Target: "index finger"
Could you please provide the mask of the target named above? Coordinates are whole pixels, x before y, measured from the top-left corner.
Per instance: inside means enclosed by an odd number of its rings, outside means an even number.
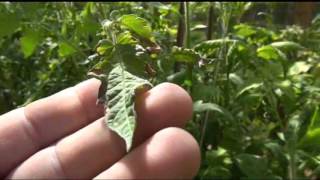
[[[100,82],[96,79],[90,79],[70,88],[64,90],[46,98],[41,99],[30,104],[25,107],[14,110],[1,116],[0,117],[0,178],[8,172],[14,167],[40,149],[77,130],[97,119],[103,115],[103,107],[100,105],[96,105],[96,101]]]

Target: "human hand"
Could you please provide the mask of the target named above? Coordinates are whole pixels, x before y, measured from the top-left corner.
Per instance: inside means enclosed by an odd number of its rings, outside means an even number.
[[[200,165],[200,151],[197,143],[191,135],[178,127],[183,127],[192,114],[192,101],[189,95],[181,88],[174,84],[164,83],[155,87],[138,98],[136,102],[136,110],[139,118],[137,123],[137,127],[133,141],[133,150],[126,155],[125,142],[114,132],[107,127],[102,117],[104,113],[103,106],[95,104],[97,97],[100,81],[91,79],[46,98],[36,101],[22,108],[17,109],[0,116],[0,177],[29,179],[34,178],[87,178],[106,179],[167,178],[192,178],[197,172]]]

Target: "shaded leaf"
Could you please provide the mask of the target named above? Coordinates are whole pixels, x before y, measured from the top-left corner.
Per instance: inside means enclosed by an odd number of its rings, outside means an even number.
[[[111,129],[117,133],[125,140],[126,144],[127,151],[129,151],[132,144],[132,140],[136,124],[136,115],[134,107],[134,97],[139,93],[146,91],[152,87],[152,84],[146,80],[140,78],[131,74],[123,69],[119,64],[113,69],[112,69],[108,76],[108,85],[106,94],[107,102],[107,114],[106,121],[108,125]]]
[[[2,11],[1,13],[0,11],[0,38],[2,38],[4,36],[10,35],[19,27],[20,23],[20,21],[16,13],[10,13],[6,11]]]
[[[68,43],[66,42],[60,42],[59,45],[59,51],[58,49],[59,56],[64,57],[74,54],[76,51],[76,49]]]
[[[268,168],[267,163],[267,161],[258,155],[248,154],[243,153],[236,156],[236,162],[241,171],[250,178],[266,178]]]
[[[25,58],[30,57],[28,56],[32,55],[40,41],[41,36],[39,31],[34,31],[28,30],[20,40],[22,52],[23,52]]]

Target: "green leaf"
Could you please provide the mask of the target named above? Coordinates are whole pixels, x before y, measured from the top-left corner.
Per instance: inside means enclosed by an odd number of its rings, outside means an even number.
[[[200,51],[198,52],[206,53],[210,52],[214,49],[222,47],[222,46],[225,42],[227,45],[236,43],[240,43],[239,42],[238,40],[229,39],[225,38],[226,39],[216,39],[212,40],[204,41],[194,46],[195,51]]]
[[[33,54],[36,48],[40,41],[41,36],[40,35],[40,31],[34,31],[28,30],[20,40],[22,52],[23,52],[25,58],[26,58]]]
[[[201,100],[197,101],[193,104],[193,111],[196,112],[200,113],[201,112],[210,111],[214,111],[219,113],[223,115],[229,119],[229,120],[233,120],[233,116],[232,115],[229,111],[218,105],[214,103],[203,103],[203,101]]]
[[[308,72],[309,70],[309,69],[313,66],[309,64],[304,61],[298,61],[296,62],[291,66],[289,70],[288,75],[297,75],[299,74]]]
[[[121,45],[123,44],[117,44],[115,47],[115,54],[116,54],[113,59],[114,62],[122,62],[123,67],[129,72],[138,76],[142,77],[144,74],[145,63],[148,59],[148,57],[147,55],[146,57],[144,52],[141,56],[138,56],[137,53],[136,46],[131,45],[127,44]]]
[[[319,144],[318,143],[320,140],[320,128],[317,129],[308,131],[304,137],[299,141],[299,146],[302,147],[310,147],[317,148],[315,147],[319,148]]]
[[[238,24],[240,25],[235,25],[234,28],[236,30],[236,34],[243,37],[248,37],[255,34],[257,31],[251,26],[244,24]]]
[[[0,12],[0,38],[4,37],[5,36],[10,35],[18,28],[20,24],[20,20],[17,15],[16,13],[10,13],[5,11],[1,11],[3,12]]]
[[[257,49],[257,56],[263,59],[268,60],[275,60],[279,59],[279,55],[276,49],[276,48],[273,47],[269,45],[267,46],[263,46]]]
[[[134,107],[134,102],[135,96],[143,92],[152,88],[152,84],[146,80],[140,78],[131,74],[123,69],[119,64],[113,69],[112,69],[108,76],[108,85],[106,95],[108,108],[106,114],[106,121],[110,129],[111,129],[120,135],[124,139],[126,143],[127,151],[129,151],[132,145],[132,140],[136,124],[136,115]]]
[[[192,29],[191,27],[191,31],[200,30],[204,30],[208,27],[207,26],[202,24],[199,24],[195,25]]]
[[[96,50],[99,55],[104,55],[106,52],[107,51],[112,49],[113,47],[113,45],[111,41],[104,39],[98,42],[98,46]]]
[[[278,42],[274,42],[270,44],[270,46],[283,50],[296,50],[303,49],[303,48],[300,44],[290,41],[282,41]]]
[[[243,153],[236,156],[236,162],[241,171],[250,178],[266,178],[268,170],[267,161],[258,155],[248,154]]]
[[[150,25],[147,20],[144,19],[136,15],[132,14],[128,15],[124,15],[120,17],[120,24],[128,28],[129,30],[134,32],[141,37],[148,39],[151,39],[152,35],[152,30]]]
[[[237,97],[238,97],[247,92],[253,89],[257,89],[261,87],[263,84],[264,83],[254,83],[245,87],[241,90],[240,90],[236,96]]]
[[[244,82],[242,78],[238,75],[235,73],[230,73],[229,77],[232,82],[237,85],[241,85],[245,83]]]
[[[126,31],[122,33],[117,36],[117,43],[120,44],[124,44],[122,45],[127,44],[135,44],[136,42],[129,31]]]
[[[187,73],[187,71],[186,70],[182,70],[178,72],[170,75],[167,77],[167,81],[170,82],[178,84],[182,84],[186,77]]]
[[[174,46],[172,50],[172,54],[171,55],[173,59],[174,60],[178,62],[192,63],[196,62],[200,59],[200,55],[194,51],[190,49]]]
[[[64,57],[74,54],[76,51],[76,49],[68,43],[66,42],[60,42],[59,45],[59,51],[58,49],[59,56]]]
[[[320,140],[320,111],[319,106],[316,106],[316,107],[311,118],[311,121],[309,125],[306,133],[304,137],[300,140],[299,145],[302,146],[306,147],[307,146],[315,146],[319,147],[319,145],[317,145]]]

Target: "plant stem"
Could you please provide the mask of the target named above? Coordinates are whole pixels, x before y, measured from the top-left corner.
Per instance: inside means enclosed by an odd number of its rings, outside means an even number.
[[[213,21],[213,6],[214,5],[210,4],[208,16],[208,20],[207,25],[208,23],[207,36],[207,40],[210,40],[212,37]],[[204,121],[202,125],[201,135],[200,142],[200,148],[204,147],[203,146],[205,134],[207,126],[209,115],[210,111],[208,109],[205,113],[205,117]],[[207,79],[209,78],[209,74],[204,75],[206,76],[205,79]]]
[[[202,148],[204,143],[204,139],[207,126],[209,115],[210,111],[206,111],[204,122],[202,125],[201,135],[200,144],[200,148]]]
[[[184,2],[185,10],[185,19],[186,35],[186,39],[185,44],[186,42],[185,46],[186,48],[190,48],[191,44],[190,43],[190,26],[189,11],[189,4],[188,2]]]
[[[181,47],[183,47],[185,35],[185,7],[183,2],[180,2],[179,13],[179,22],[178,26],[176,42],[176,46]],[[180,64],[179,62],[175,62],[174,67],[174,72],[178,72],[180,69]]]
[[[185,7],[183,3],[184,2],[180,2],[179,13],[180,17],[179,18],[179,22],[178,26],[176,44],[178,47],[182,47],[184,43],[185,32],[186,30],[185,23],[184,19],[185,21]]]
[[[208,20],[207,25],[208,23],[207,28],[207,40],[211,40],[212,39],[213,23],[213,14],[214,16],[213,11],[213,6],[211,2],[209,9],[208,16]]]
[[[188,2],[184,2],[185,16],[185,28],[186,26],[185,47],[190,49],[191,45],[190,40],[191,42],[190,35],[190,27],[189,10],[189,4]],[[192,86],[193,78],[192,72],[193,74],[193,64],[188,64],[187,68],[187,72],[188,80],[192,81],[191,82],[191,85],[188,90],[192,95],[192,88],[193,90]]]

